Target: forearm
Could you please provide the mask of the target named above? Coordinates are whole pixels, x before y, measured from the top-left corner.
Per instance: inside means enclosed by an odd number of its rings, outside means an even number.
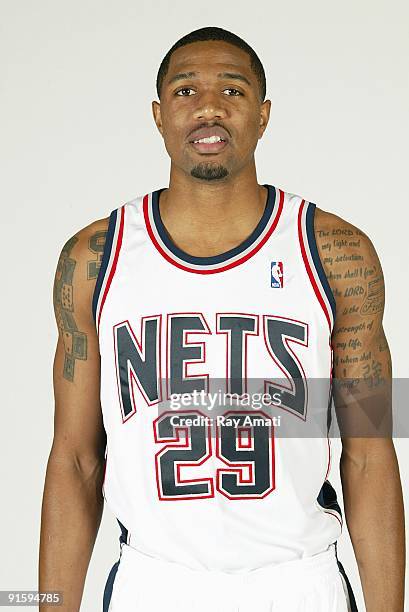
[[[103,511],[103,498],[101,490],[103,477],[103,467],[100,462],[87,466],[87,470],[82,470],[76,464],[51,452],[47,467],[42,508],[39,563],[39,591],[61,591],[63,595],[63,604],[59,610],[67,612],[75,612],[79,611],[87,571]],[[39,608],[41,612],[47,612],[55,607],[44,605]]]
[[[398,464],[392,440],[389,445],[385,440],[379,440],[379,456],[372,455],[360,464],[343,449],[340,464],[346,520],[358,565],[367,612],[403,612],[404,608],[405,542],[404,514],[403,503]]]

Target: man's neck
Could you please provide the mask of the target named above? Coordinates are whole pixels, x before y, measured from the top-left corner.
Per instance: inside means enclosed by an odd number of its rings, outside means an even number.
[[[169,188],[161,193],[159,203],[161,217],[170,237],[179,248],[192,255],[205,257],[222,253],[239,245],[250,235],[260,220],[266,205],[268,189],[257,183],[255,175],[253,180],[235,180],[207,183],[196,180],[187,182],[176,180],[170,182]]]

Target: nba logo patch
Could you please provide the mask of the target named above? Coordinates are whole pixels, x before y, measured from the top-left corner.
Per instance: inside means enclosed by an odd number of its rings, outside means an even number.
[[[271,288],[283,288],[283,263],[280,261],[271,261]]]

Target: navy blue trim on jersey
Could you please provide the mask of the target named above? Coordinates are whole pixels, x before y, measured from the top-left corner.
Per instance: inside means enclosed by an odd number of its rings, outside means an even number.
[[[193,256],[185,252],[176,246],[170,238],[167,232],[160,215],[159,204],[159,200],[160,194],[165,188],[160,189],[152,192],[152,208],[153,220],[157,231],[162,241],[170,251],[174,253],[178,258],[190,264],[203,265],[210,265],[224,262],[246,250],[258,239],[267,225],[275,207],[276,197],[276,190],[274,186],[265,184],[263,186],[267,188],[268,192],[266,204],[263,214],[257,225],[248,238],[243,241],[240,245],[218,255],[202,257],[198,256]]]
[[[328,480],[325,480],[317,497],[317,502],[325,509],[330,509],[335,510],[342,517],[342,512],[340,507],[337,501],[336,491]]]
[[[112,596],[113,587],[115,579],[119,566],[120,560],[118,560],[112,567],[109,573],[105,586],[103,596],[103,612],[108,612],[110,603]]]
[[[121,533],[119,539],[120,543],[124,543],[127,544],[128,532],[128,531],[122,523],[117,519],[118,522],[121,530]]]
[[[98,274],[92,300],[92,310],[95,323],[96,321],[96,314],[98,301],[111,253],[117,218],[118,209],[115,209],[110,213],[108,226],[100,268]]]
[[[345,581],[347,588],[349,600],[350,608],[351,612],[358,612],[358,609],[354,593],[348,577],[342,564],[338,558],[337,550],[337,546],[338,542],[336,540],[335,545],[335,550],[336,558],[339,570],[343,577]]]
[[[336,302],[321,261],[316,242],[314,228],[314,219],[316,207],[315,203],[309,203],[306,214],[306,227],[308,243],[314,265],[332,310],[334,320],[335,322],[336,310]]]
[[[328,404],[327,409],[327,436],[329,433],[332,421],[332,415],[333,395],[333,389],[332,380],[331,383],[331,387],[330,391]]]

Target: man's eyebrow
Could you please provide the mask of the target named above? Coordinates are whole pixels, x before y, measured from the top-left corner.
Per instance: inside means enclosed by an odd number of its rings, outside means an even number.
[[[222,73],[219,73],[217,76],[220,78],[238,80],[244,82],[250,86],[251,86],[251,82],[243,75],[239,73],[235,73],[226,72]]]
[[[251,86],[251,82],[243,75],[239,73],[224,72],[222,73],[218,73],[217,76],[218,78],[225,79],[239,80]],[[197,72],[190,72],[178,73],[169,79],[168,83],[169,85],[179,80],[183,80],[198,77]]]
[[[192,78],[198,75],[194,72],[186,72],[184,73],[179,73],[175,74],[172,78],[169,79],[168,84],[171,84],[176,81],[181,80]]]

